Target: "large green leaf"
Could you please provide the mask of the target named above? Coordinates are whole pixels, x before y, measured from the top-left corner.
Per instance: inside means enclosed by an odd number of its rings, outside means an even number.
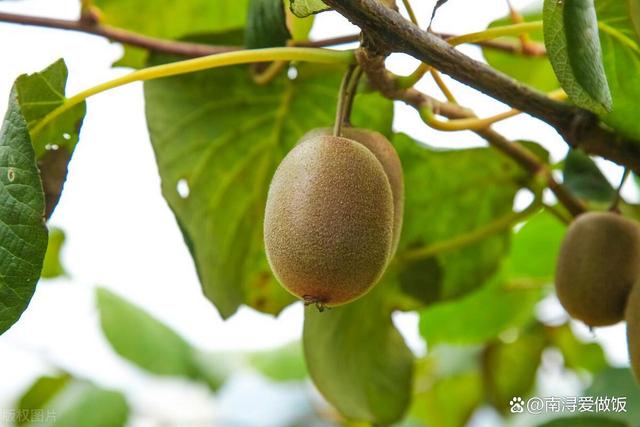
[[[206,366],[202,355],[174,331],[144,311],[104,288],[99,288],[96,294],[102,330],[113,348],[118,354],[142,368],[157,375],[181,376],[193,379],[202,379],[214,389],[218,388],[223,381],[222,377],[214,378],[212,374],[213,370]]]
[[[282,0],[250,0],[247,24],[245,31],[245,46],[250,49],[254,49],[279,46],[284,46],[286,42],[291,36],[287,27],[285,10]]]
[[[51,216],[60,197],[67,173],[67,166],[78,141],[80,129],[85,115],[86,108],[84,102],[80,103],[59,116],[36,133],[34,128],[42,118],[65,102],[65,89],[68,73],[64,61],[60,59],[42,71],[28,75],[22,75],[16,80],[15,89],[21,110],[30,130],[32,141],[39,167],[45,193],[46,209],[45,214],[47,218]]]
[[[544,92],[550,92],[560,87],[559,83],[547,56],[537,56],[516,54],[486,47],[483,50],[483,54],[489,65],[501,71],[522,82],[532,86]],[[541,11],[532,13],[524,13],[523,17],[526,22],[531,22],[543,19]],[[542,30],[529,33],[530,39],[535,42],[542,43],[544,39]],[[492,22],[489,26],[490,28],[505,25],[512,23],[511,18],[503,18]],[[514,43],[519,43],[519,38],[515,37],[506,37],[505,40]]]
[[[531,328],[523,332],[515,341],[506,343],[502,341],[496,341],[487,346],[483,356],[483,376],[487,394],[491,404],[499,410],[506,413],[510,409],[509,402],[514,396],[526,397],[531,392],[536,381],[537,370],[541,360],[542,353],[546,345],[546,339],[543,327],[537,323]]]
[[[612,101],[602,60],[602,52],[598,35],[598,22],[594,5],[594,0],[544,0],[544,28],[545,44],[556,75],[562,86],[573,102],[580,106],[600,114],[604,114],[612,109]]]
[[[257,86],[252,82],[247,66],[230,67],[149,82],[145,86],[147,120],[162,182],[162,192],[174,213],[193,256],[205,294],[216,306],[223,317],[230,317],[243,302],[266,313],[277,313],[294,299],[277,284],[271,273],[264,252],[262,230],[264,209],[269,182],[279,162],[303,134],[314,128],[330,126],[333,122],[337,92],[343,68],[310,64],[298,64],[298,76],[292,81],[282,74],[267,86]],[[354,122],[389,134],[392,120],[392,103],[376,94],[358,95],[356,100]]]
[[[42,409],[42,416],[33,417],[26,425],[32,427],[114,427],[124,427],[129,416],[129,408],[124,396],[116,391],[103,389],[84,381],[75,380],[71,382],[53,396]]]
[[[303,380],[308,375],[304,359],[301,342],[295,341],[278,348],[254,353],[249,355],[249,361],[252,366],[265,376],[276,381],[286,381]]]
[[[481,286],[496,270],[509,245],[509,229],[504,230],[470,245],[431,256],[409,256],[416,250],[438,244],[477,230],[497,219],[511,213],[514,195],[522,184],[525,174],[516,164],[493,149],[485,148],[445,151],[431,149],[399,133],[393,140],[403,164],[406,196],[404,224],[398,254],[400,258],[398,267],[401,287],[426,303],[436,300],[459,297]]]
[[[613,111],[602,118],[605,122],[628,137],[640,140],[640,121],[637,117],[638,103],[640,96],[640,81],[637,77],[640,73],[640,40],[637,35],[632,18],[636,17],[637,24],[639,7],[637,0],[596,0],[596,6],[599,22],[601,43],[603,51],[603,61],[613,100]]]
[[[156,0],[152,1],[140,0],[94,0],[93,3],[101,10],[101,23],[130,30],[147,35],[161,38],[176,39],[182,38],[190,35],[220,32],[244,27],[249,0],[192,0],[188,1]],[[117,63],[124,66],[143,67],[146,54],[141,48],[126,47],[124,57]]]
[[[15,85],[10,96],[8,109],[0,130],[0,335],[15,323],[26,308],[35,290],[36,283],[40,275],[47,246],[47,231],[44,223],[45,199],[28,128],[19,103],[17,90]]]
[[[313,306],[306,307],[303,337],[305,359],[310,375],[322,395],[347,418],[387,425],[397,421],[402,417],[410,401],[413,363],[413,355],[391,321],[389,308],[385,302],[386,288],[381,284],[364,297],[348,305],[320,312]]]

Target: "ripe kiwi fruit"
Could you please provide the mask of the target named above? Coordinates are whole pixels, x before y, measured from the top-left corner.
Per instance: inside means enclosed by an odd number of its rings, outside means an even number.
[[[348,126],[343,126],[341,130],[341,136],[358,142],[370,150],[381,164],[386,174],[390,184],[392,192],[394,208],[394,219],[392,252],[391,257],[395,254],[400,238],[403,221],[404,205],[404,183],[402,166],[398,154],[393,146],[386,137],[379,132],[361,128],[356,128]],[[320,135],[332,135],[334,129],[328,128],[318,128],[309,132],[302,137],[303,140]]]
[[[374,286],[383,273],[390,256],[393,238],[393,198],[389,181],[381,164],[365,146],[349,139],[327,135],[317,135],[305,139],[290,151],[276,170],[269,189],[264,220],[264,235],[267,258],[276,277],[286,289],[306,302],[329,307],[347,303],[363,295]]]
[[[625,315],[625,317],[627,324],[627,331],[628,347],[632,368],[639,383],[640,381],[640,284],[636,283],[628,298]]]
[[[635,222],[612,212],[594,212],[580,215],[570,226],[565,237],[559,253],[556,272],[556,289],[559,300],[570,315],[590,326],[605,326],[614,324],[622,320],[624,316],[626,302],[632,287],[640,276],[640,230]]]

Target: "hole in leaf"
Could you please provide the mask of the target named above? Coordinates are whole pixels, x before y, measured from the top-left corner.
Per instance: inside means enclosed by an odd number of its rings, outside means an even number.
[[[190,190],[189,185],[187,180],[183,178],[183,179],[178,180],[176,187],[177,192],[181,198],[185,199],[189,196],[190,192]]]
[[[63,136],[62,134],[63,139],[67,140],[67,141],[71,139],[71,135],[68,133],[63,133]]]
[[[13,182],[15,179],[15,171],[13,168],[9,168],[7,172],[7,177],[10,182]]]
[[[295,80],[298,76],[298,71],[296,67],[292,66],[288,68],[287,72],[287,76],[289,79],[290,80]]]

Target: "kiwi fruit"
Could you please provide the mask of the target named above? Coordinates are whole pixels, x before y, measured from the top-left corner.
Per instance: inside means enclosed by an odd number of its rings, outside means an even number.
[[[392,192],[394,209],[394,219],[392,253],[392,257],[396,252],[400,238],[403,221],[405,194],[404,196],[404,183],[402,165],[399,157],[395,149],[386,137],[379,132],[361,128],[356,128],[348,126],[343,126],[341,130],[341,136],[360,143],[370,150],[381,164],[386,174],[390,184]],[[318,128],[307,133],[302,139],[303,140],[320,135],[332,135],[334,129],[328,128]]]
[[[309,303],[314,303],[320,307],[331,307],[349,302],[363,295],[374,286],[383,273],[390,257],[393,238],[393,198],[389,181],[381,164],[365,146],[350,139],[328,135],[317,135],[304,139],[287,154],[275,172],[268,192],[264,223],[264,238],[267,257],[275,276],[288,291]]]
[[[639,383],[640,381],[640,284],[636,283],[628,298],[625,315],[625,317],[627,324],[627,331],[628,347],[632,368]]]
[[[591,327],[612,325],[624,319],[626,301],[634,284],[640,276],[640,230],[635,222],[612,212],[594,212],[580,215],[570,226],[565,237],[559,253],[556,272],[556,289],[558,298],[563,306],[571,316],[582,321]]]

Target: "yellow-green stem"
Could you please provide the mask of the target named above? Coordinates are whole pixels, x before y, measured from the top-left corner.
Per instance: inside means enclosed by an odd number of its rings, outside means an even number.
[[[451,239],[420,248],[409,250],[401,255],[399,255],[400,261],[407,261],[432,257],[441,253],[456,250],[470,245],[508,229],[521,222],[538,211],[541,207],[541,202],[537,197],[527,208],[519,212],[512,212],[487,224],[483,227],[471,231],[471,232],[458,236]]]
[[[339,51],[326,49],[281,47],[252,50],[237,51],[218,54],[160,65],[138,70],[123,76],[98,85],[81,92],[74,96],[69,98],[59,107],[55,109],[45,116],[31,129],[32,136],[36,135],[56,118],[73,107],[79,104],[89,97],[114,88],[138,81],[143,81],[189,73],[218,67],[257,62],[284,61],[304,61],[329,64],[352,64],[354,60],[353,51]]]
[[[536,21],[530,22],[496,27],[482,31],[458,36],[447,39],[450,44],[454,46],[467,43],[476,43],[507,36],[517,36],[541,29],[543,24],[542,21]]]

